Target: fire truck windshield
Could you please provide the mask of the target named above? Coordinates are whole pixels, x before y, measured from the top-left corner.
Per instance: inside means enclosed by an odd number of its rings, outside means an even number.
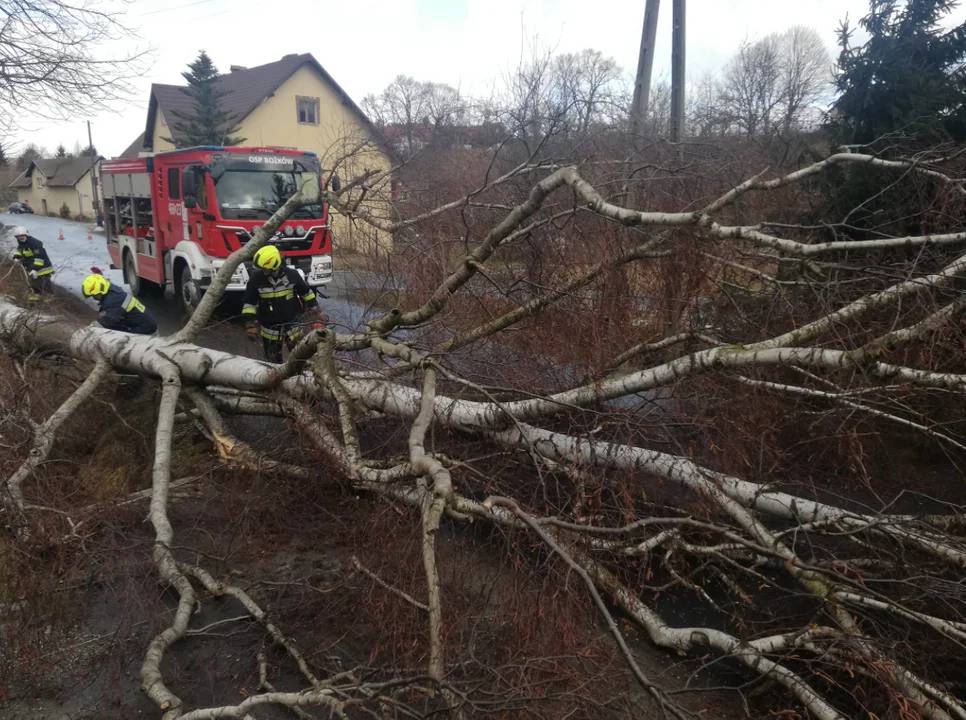
[[[228,169],[215,180],[215,188],[218,205],[223,219],[240,219],[263,220],[272,216],[296,191],[301,181],[301,174],[290,171],[260,169],[256,170],[238,170]],[[300,208],[292,215],[292,219],[320,219],[322,215],[321,205],[315,204]]]

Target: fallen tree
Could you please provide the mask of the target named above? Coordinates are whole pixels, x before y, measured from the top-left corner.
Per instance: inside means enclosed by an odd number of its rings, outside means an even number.
[[[933,637],[950,659],[960,657],[966,626],[961,599],[942,598],[929,587],[959,576],[966,565],[966,546],[957,495],[939,499],[939,511],[918,512],[886,502],[835,496],[830,487],[808,488],[795,464],[756,469],[746,456],[717,468],[712,451],[665,452],[651,447],[634,411],[613,407],[612,402],[649,393],[663,422],[702,412],[700,395],[728,383],[760,392],[803,421],[832,417],[845,439],[863,422],[875,422],[943,448],[957,465],[964,442],[961,425],[944,417],[943,399],[959,404],[966,384],[961,346],[948,351],[929,344],[961,317],[966,231],[811,243],[809,227],[785,228],[786,236],[764,223],[726,224],[720,219],[742,197],[785,189],[837,165],[896,169],[937,182],[942,192],[963,195],[962,186],[933,163],[889,161],[856,154],[840,154],[783,177],[755,176],[718,195],[697,212],[642,211],[607,200],[576,166],[519,165],[470,196],[408,219],[389,221],[356,212],[351,181],[340,194],[305,187],[224,264],[188,325],[172,338],[145,338],[85,327],[0,301],[0,334],[9,353],[53,352],[96,365],[88,381],[35,432],[33,458],[46,456],[65,417],[111,369],[157,379],[162,387],[156,430],[149,518],[155,532],[153,559],[159,577],[179,598],[171,623],[149,643],[141,671],[142,687],[165,718],[249,717],[253,708],[273,704],[297,710],[321,706],[340,718],[358,707],[395,707],[390,684],[438,700],[437,710],[463,715],[487,712],[470,689],[450,680],[444,637],[448,617],[436,563],[436,538],[442,523],[484,523],[527,538],[575,571],[626,661],[630,676],[666,713],[687,716],[664,684],[642,670],[611,616],[615,605],[657,645],[714,664],[725,658],[742,665],[743,677],[772,682],[785,691],[789,708],[824,720],[899,708],[904,717],[966,718],[956,678],[909,649],[908,635]],[[348,673],[322,679],[249,594],[180,558],[168,513],[172,434],[185,395],[224,458],[245,467],[267,461],[230,436],[223,413],[285,416],[337,468],[347,486],[411,508],[420,518],[425,601],[408,600],[425,613],[428,654],[424,677],[375,681]],[[276,366],[195,345],[234,269],[267,242],[280,223],[302,204],[323,200],[358,221],[396,232],[466,208],[474,197],[522,178],[535,178],[518,203],[484,208],[484,218],[499,215],[423,302],[395,308],[344,334],[332,328],[308,334],[285,365]],[[609,350],[602,375],[548,390],[523,372],[499,386],[467,372],[459,350],[519,352],[507,332],[584,292],[616,268],[645,266],[671,253],[683,227],[694,245],[728,255],[715,272],[737,265],[772,290],[741,293],[740,298],[793,308],[777,321],[750,328],[746,315]],[[162,672],[165,653],[188,638],[199,587],[212,596],[234,596],[298,666],[306,686],[301,692],[262,691],[231,707],[188,708]],[[553,228],[560,218],[636,233],[632,245],[503,312],[481,312],[470,325],[454,329],[440,321],[452,303],[482,279],[500,287],[487,263],[515,243]],[[520,489],[487,474],[486,466],[433,449],[434,428],[510,453],[533,483]],[[676,626],[644,599],[655,576],[663,579],[656,589],[683,588],[716,612],[729,602],[732,626]],[[405,453],[366,452],[359,434],[374,413],[408,427]],[[862,263],[848,267],[857,281],[829,277],[847,253],[889,252],[914,250],[900,271],[872,272]],[[9,515],[46,511],[29,500],[31,458],[5,483]],[[773,271],[790,258],[796,258],[802,274],[791,282]],[[789,602],[789,619],[768,611],[769,592]],[[728,442],[727,430],[712,434],[712,449]],[[456,483],[453,474],[465,467],[474,471]],[[71,508],[57,508],[72,527]],[[667,430],[654,441],[675,441]]]

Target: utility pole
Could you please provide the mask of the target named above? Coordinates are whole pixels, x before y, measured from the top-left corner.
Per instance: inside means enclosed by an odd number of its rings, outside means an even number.
[[[660,0],[647,0],[645,10],[640,49],[631,114],[632,130],[634,134],[640,133],[645,125],[649,104],[649,95],[653,65],[657,26],[660,4]]]
[[[96,173],[96,158],[92,148],[94,148],[92,140],[91,124],[88,119],[87,124],[89,143],[88,151],[90,152],[92,192],[92,207],[94,214],[95,224],[100,211],[98,192],[98,179]]]
[[[685,105],[686,37],[685,21],[686,9],[686,0],[673,0],[672,21],[673,25],[672,44],[672,77],[671,142],[680,143],[684,137],[685,121],[684,113]]]

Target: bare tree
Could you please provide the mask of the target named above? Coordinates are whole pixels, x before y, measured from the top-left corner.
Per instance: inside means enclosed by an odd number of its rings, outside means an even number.
[[[831,63],[829,54],[819,34],[812,28],[797,26],[781,33],[774,33],[754,42],[745,41],[725,69],[722,91],[723,103],[735,125],[748,136],[768,135],[777,132],[785,133],[803,127],[815,105],[830,88],[831,76]]]
[[[650,92],[648,107],[648,114],[645,124],[645,132],[652,136],[664,138],[669,137],[670,129],[671,91],[670,84],[665,78],[653,83]]]
[[[689,134],[695,137],[704,138],[723,133],[729,125],[729,119],[722,100],[722,89],[713,73],[707,72],[695,83],[690,86],[686,111]]]
[[[401,127],[405,133],[405,150],[409,156],[417,151],[416,126],[429,118],[429,106],[425,83],[420,82],[409,76],[399,75],[392,82],[380,95],[367,95],[363,101],[363,107],[377,124]]]
[[[400,75],[379,95],[367,95],[363,101],[363,107],[377,124],[402,130],[403,136],[399,149],[405,157],[410,157],[424,145],[434,143],[456,127],[464,125],[467,121],[469,104],[457,89],[442,83],[422,82],[410,77]]]
[[[735,125],[747,136],[768,135],[774,129],[777,112],[782,102],[780,47],[776,36],[772,35],[755,42],[743,41],[735,55],[725,69],[723,87],[725,105]]]
[[[504,76],[502,92],[497,100],[501,121],[532,150],[539,141],[554,137],[578,138],[587,136],[595,126],[602,128],[619,126],[625,122],[630,92],[629,80],[613,59],[596,50],[586,49],[579,52],[555,55],[552,50],[543,48],[534,41],[515,69]]]
[[[541,49],[535,44],[530,47],[529,57],[523,56],[515,69],[505,74],[502,94],[498,101],[502,120],[511,133],[522,140],[529,151],[533,152],[541,141],[560,132],[564,126],[566,118],[573,109],[573,97],[552,92],[553,78],[553,55],[551,51]]]
[[[783,96],[781,126],[784,133],[810,124],[817,116],[809,114],[831,90],[831,58],[823,40],[814,28],[803,26],[795,26],[778,36],[780,52],[780,84]]]
[[[457,89],[443,83],[423,82],[407,76],[398,76],[381,94],[365,96],[362,105],[376,123],[401,130],[403,134],[400,150],[409,158],[422,147],[448,135],[452,129],[473,125],[480,135],[489,136],[487,129],[510,128],[514,134],[529,145],[544,137],[560,134],[576,137],[587,135],[593,126],[614,127],[625,121],[629,82],[615,61],[596,50],[588,49],[575,53],[556,55],[534,43],[529,53],[515,69],[504,76],[502,88],[489,99],[464,97]]]
[[[605,56],[598,50],[586,49],[576,53],[568,53],[554,57],[551,72],[551,94],[558,98],[557,104],[567,116],[572,115],[574,119],[568,122],[569,129],[579,135],[586,135],[594,122],[600,122],[605,118],[625,113],[627,109],[618,107],[622,93],[622,70],[613,59]]]
[[[446,128],[456,126],[460,126],[466,124],[467,102],[458,89],[445,84],[429,82],[424,85],[426,116],[435,132],[440,132]]]
[[[21,117],[64,119],[85,115],[107,104],[127,97],[131,90],[129,79],[138,74],[142,52],[135,51],[117,56],[102,54],[104,46],[118,38],[131,39],[135,34],[122,24],[123,13],[107,9],[94,0],[0,0],[0,113],[5,130],[9,131]]]

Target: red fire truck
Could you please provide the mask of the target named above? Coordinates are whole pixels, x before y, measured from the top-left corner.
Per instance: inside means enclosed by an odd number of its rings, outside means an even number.
[[[320,162],[315,153],[280,148],[203,146],[157,153],[151,156],[102,162],[101,171],[105,231],[112,266],[121,268],[133,294],[170,287],[190,314],[213,277],[228,255],[249,241],[257,229],[306,182],[322,183]],[[321,286],[332,280],[331,231],[327,205],[318,204],[302,207],[282,225],[270,241],[277,246],[287,263],[298,269],[311,287]],[[244,290],[251,270],[250,262],[236,269],[227,290],[236,293]]]

